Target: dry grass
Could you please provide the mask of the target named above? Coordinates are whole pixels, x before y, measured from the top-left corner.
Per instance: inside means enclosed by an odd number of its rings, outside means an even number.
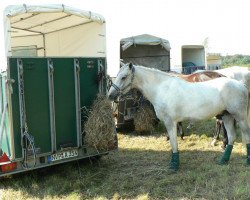
[[[86,121],[83,127],[85,135],[84,139],[87,145],[95,148],[99,150],[105,150],[109,149],[109,147],[114,145],[115,141],[116,130],[115,129],[115,125],[111,103],[107,98],[105,95],[99,95],[96,100],[95,100],[91,109],[87,114],[88,116]]]
[[[250,168],[245,166],[245,148],[240,142],[240,138],[235,144],[230,164],[227,166],[220,166],[216,164],[222,155],[222,151],[219,145],[215,147],[210,146],[212,132],[214,129],[214,119],[207,122],[196,123],[195,128],[190,131],[184,140],[178,139],[181,163],[180,171],[176,174],[169,175],[165,173],[167,169],[170,156],[170,145],[163,132],[148,136],[135,135],[118,133],[119,145],[119,150],[103,157],[99,162],[91,162],[87,161],[70,163],[17,175],[7,179],[1,180],[0,187],[0,195],[2,195],[2,199],[73,199],[141,199],[145,200],[150,199],[211,199],[215,200],[228,199],[239,199],[244,200],[250,199]]]
[[[153,108],[149,106],[140,106],[138,110],[136,112],[134,118],[135,131],[137,131],[139,133],[152,132],[154,130],[154,126],[156,119],[156,117]]]

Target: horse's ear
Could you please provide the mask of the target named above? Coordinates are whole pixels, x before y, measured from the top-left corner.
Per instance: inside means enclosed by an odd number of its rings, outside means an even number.
[[[133,64],[131,63],[129,63],[129,69],[132,70],[133,66]]]
[[[120,60],[120,67],[126,66],[125,65],[125,64],[121,58]]]

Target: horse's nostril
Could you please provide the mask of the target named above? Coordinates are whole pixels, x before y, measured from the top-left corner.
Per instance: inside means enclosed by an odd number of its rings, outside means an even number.
[[[113,95],[111,94],[109,94],[108,97],[111,101],[113,99]]]
[[[118,96],[115,94],[109,94],[108,97],[108,99],[112,101],[116,101]]]

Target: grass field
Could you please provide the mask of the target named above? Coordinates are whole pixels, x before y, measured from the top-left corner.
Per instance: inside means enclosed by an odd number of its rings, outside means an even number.
[[[127,133],[118,133],[119,145],[119,150],[101,158],[95,161],[85,160],[33,171],[16,175],[6,178],[0,180],[0,197],[7,200],[14,199],[100,199],[201,199],[250,199],[250,167],[243,166],[246,162],[245,149],[239,138],[236,142],[233,151],[230,164],[226,166],[220,166],[216,164],[222,154],[220,143],[215,147],[210,146],[214,129],[214,119],[207,122],[196,123],[195,128],[190,131],[186,137],[182,140],[178,138],[180,152],[181,166],[178,173],[170,175],[166,174],[170,155],[170,145],[162,131],[151,135],[144,136]]]

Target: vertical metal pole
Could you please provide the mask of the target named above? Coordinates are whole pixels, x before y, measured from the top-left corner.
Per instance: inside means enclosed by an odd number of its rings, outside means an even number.
[[[55,112],[54,95],[54,85],[53,76],[54,72],[53,61],[49,58],[47,59],[48,73],[48,78],[49,94],[49,98],[50,116],[50,122],[51,140],[51,151],[54,152],[57,150],[56,143],[56,134],[55,117]]]
[[[45,34],[43,34],[43,43],[44,53],[44,57],[46,57],[46,47]]]
[[[23,68],[23,63],[21,59],[19,57],[17,60],[18,82],[18,86],[19,96],[19,108],[20,116],[21,140],[22,153],[22,157],[24,160],[25,153],[23,137],[25,126],[26,117],[25,114],[24,99],[24,91]]]
[[[101,78],[101,79],[99,83],[99,92],[100,94],[104,94],[105,93],[104,89],[103,85],[104,87],[104,79],[102,75]],[[104,72],[104,67],[102,63],[102,60],[100,59],[98,59],[98,73],[103,72]]]
[[[74,61],[74,71],[75,89],[75,94],[76,112],[76,118],[77,136],[77,146],[80,147],[82,146],[82,142],[81,125],[81,115],[80,98],[80,67],[79,60],[75,58]]]
[[[11,85],[6,84],[5,86],[6,88],[6,100],[8,108],[8,112],[10,127],[10,131],[11,149],[11,159],[13,159],[13,161],[16,157],[15,143],[14,140],[15,139],[14,132],[13,123],[12,106],[12,97],[13,89]],[[7,77],[4,79],[11,80],[10,73],[10,68],[13,66],[10,66],[10,58],[8,58],[7,63]],[[14,83],[17,81],[13,80],[13,84]]]

